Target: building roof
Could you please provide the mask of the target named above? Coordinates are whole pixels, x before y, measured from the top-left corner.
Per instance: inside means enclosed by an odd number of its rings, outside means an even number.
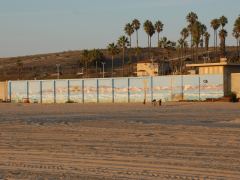
[[[240,66],[240,64],[234,63],[220,62],[218,63],[209,63],[195,64],[186,64],[186,67],[202,67],[217,66]]]

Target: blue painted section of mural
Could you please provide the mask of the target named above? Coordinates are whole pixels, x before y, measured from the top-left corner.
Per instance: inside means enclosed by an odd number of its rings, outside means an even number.
[[[78,103],[109,103],[113,102],[117,103],[128,102],[143,102],[145,100],[150,103],[153,99],[165,101],[192,100],[204,100],[207,98],[218,98],[224,95],[223,75],[205,75],[201,76],[197,75],[181,75],[179,76],[168,76],[146,77],[113,78],[97,79],[85,79],[63,80],[50,80],[18,81],[9,81],[8,85],[9,97],[13,102],[20,102],[27,97],[31,103],[64,103],[71,101]]]

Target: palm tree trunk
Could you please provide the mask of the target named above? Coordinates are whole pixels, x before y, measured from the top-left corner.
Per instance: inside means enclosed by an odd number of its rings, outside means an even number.
[[[125,47],[123,47],[123,55],[122,68],[122,76],[124,76],[124,71],[125,57]]]
[[[218,55],[218,43],[217,30],[216,31],[216,58]]]
[[[214,59],[216,59],[216,30],[214,30],[214,52],[215,56]]]
[[[238,37],[237,39],[237,56],[239,59],[239,49],[240,39]]]
[[[148,37],[148,48],[150,47],[149,43],[150,45],[149,40],[149,34]]]
[[[129,38],[130,42],[130,49],[131,47],[132,41],[131,36],[130,34]]]
[[[152,39],[150,35],[150,50],[152,46],[151,43],[151,41]]]
[[[158,33],[158,37],[157,48],[159,43],[160,38],[159,37],[160,33]]]
[[[113,64],[114,60],[114,56],[112,54],[112,76],[113,78],[113,74],[114,66]]]
[[[88,66],[87,61],[85,65],[86,67],[86,77],[88,77]]]
[[[136,33],[137,45],[137,49],[139,46],[138,33],[138,31],[137,29]]]
[[[181,48],[181,55],[180,68],[180,72],[182,75],[183,65],[183,48]]]
[[[192,32],[191,35],[191,41],[190,39],[191,43],[191,57],[193,61],[194,57],[192,56],[194,56],[194,52],[192,51],[194,51],[193,47],[193,43]]]
[[[199,45],[197,43],[196,48],[196,58],[198,64],[198,47]]]

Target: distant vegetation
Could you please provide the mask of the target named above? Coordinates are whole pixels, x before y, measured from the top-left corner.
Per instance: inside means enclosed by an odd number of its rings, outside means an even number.
[[[228,57],[229,61],[234,62],[239,62],[240,28],[240,16],[235,20],[232,34],[236,41],[236,47],[226,47],[226,39],[229,34],[225,28],[228,21],[227,17],[223,16],[219,18],[215,18],[210,22],[211,28],[215,31],[212,37],[208,31],[207,26],[200,22],[196,13],[190,12],[186,17],[186,26],[181,30],[179,39],[175,42],[171,41],[166,37],[161,37],[161,32],[164,31],[164,23],[159,20],[154,23],[148,20],[142,23],[136,18],[131,22],[126,24],[123,29],[123,35],[118,38],[116,42],[112,42],[108,44],[105,50],[98,49],[78,51],[72,51],[60,53],[11,58],[2,58],[0,62],[0,76],[1,80],[16,79],[45,79],[56,78],[57,69],[56,64],[60,65],[60,78],[93,77],[101,77],[105,72],[107,77],[118,76],[134,76],[136,71],[134,63],[144,60],[155,61],[160,64],[164,63],[168,63],[170,67],[169,73],[179,74],[186,73],[184,67],[185,63],[212,62],[218,61],[220,57]],[[139,37],[138,32],[142,27],[145,32],[148,40],[145,48],[139,47]],[[156,33],[157,45],[152,45],[152,39]],[[210,37],[214,39],[214,47],[209,47]],[[132,42],[132,36],[136,35],[136,42]],[[103,73],[104,64],[107,67]]]

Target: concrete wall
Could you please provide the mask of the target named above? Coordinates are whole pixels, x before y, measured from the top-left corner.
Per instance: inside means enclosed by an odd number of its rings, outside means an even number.
[[[231,74],[231,80],[232,84],[231,87],[231,91],[237,93],[238,98],[240,98],[240,73],[235,73]]]
[[[8,98],[8,83],[6,82],[0,82],[0,101],[6,101]]]
[[[189,75],[183,76],[167,76],[145,77],[114,78],[96,79],[85,79],[63,80],[21,81],[9,81],[8,90],[10,99],[15,102],[20,102],[25,98],[29,98],[31,103],[64,103],[68,101],[73,101],[79,103],[106,103],[139,102],[143,102],[146,97],[146,102],[150,102],[154,99],[161,99],[164,101],[176,101],[184,99],[187,100],[203,100],[207,98],[218,98],[224,96],[223,75]]]
[[[240,66],[225,66],[224,71],[224,89],[225,95],[229,95],[232,91],[232,82],[231,77],[232,79],[232,74],[236,73],[240,73]]]

